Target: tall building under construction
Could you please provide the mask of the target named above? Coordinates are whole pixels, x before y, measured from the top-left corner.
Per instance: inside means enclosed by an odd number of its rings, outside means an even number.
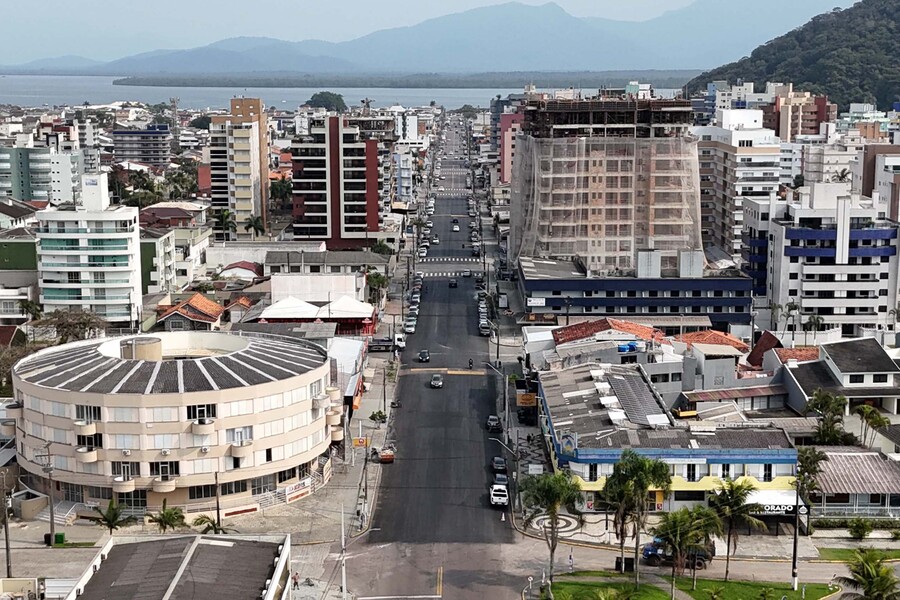
[[[598,97],[584,99],[527,100],[519,110],[525,114],[522,132],[518,137],[512,180],[511,256],[576,259],[595,274],[628,272],[637,268],[639,251],[654,250],[663,272],[678,268],[681,252],[702,250],[697,140],[689,135],[692,115],[689,100],[651,98],[602,92]]]

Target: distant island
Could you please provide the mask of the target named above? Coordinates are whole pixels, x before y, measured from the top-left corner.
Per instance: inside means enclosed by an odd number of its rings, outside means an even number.
[[[287,74],[240,73],[199,75],[189,74],[167,74],[125,77],[113,81],[113,85],[164,87],[233,87],[278,88],[342,87],[353,88],[472,89],[481,88],[519,88],[532,83],[543,88],[592,88],[625,86],[629,81],[651,82],[658,89],[678,89],[700,74],[701,70],[637,70],[631,71],[515,72],[494,72],[463,74],[443,73],[393,74]]]

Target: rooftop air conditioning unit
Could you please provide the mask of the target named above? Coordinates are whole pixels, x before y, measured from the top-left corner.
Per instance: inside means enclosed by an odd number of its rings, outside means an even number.
[[[124,449],[123,448],[122,453],[124,456],[130,456],[131,454],[131,450],[129,449]]]
[[[163,449],[162,448],[161,453],[163,456],[167,456],[169,455],[171,451],[168,449]]]
[[[211,450],[210,449],[208,446],[204,446],[199,450],[203,453],[207,453]]]

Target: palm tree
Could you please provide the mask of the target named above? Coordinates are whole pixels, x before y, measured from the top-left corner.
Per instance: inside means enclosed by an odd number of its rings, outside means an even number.
[[[860,435],[862,444],[871,447],[874,443],[877,430],[881,429],[890,425],[891,423],[889,419],[881,414],[878,409],[872,406],[863,404],[855,408],[854,412],[860,416],[861,424],[861,431]]]
[[[784,327],[782,337],[786,336],[788,320],[792,323],[792,342],[794,341],[796,326],[796,316],[800,309],[800,305],[791,298],[784,306],[784,312],[782,316],[784,323]]]
[[[820,417],[816,428],[815,443],[821,445],[844,445],[852,440],[846,439],[854,436],[844,431],[843,426],[844,412],[848,402],[846,397],[834,394],[818,388],[807,402],[806,413],[815,413]]]
[[[102,510],[96,505],[93,509],[98,515],[96,519],[97,524],[102,526],[108,529],[110,535],[119,528],[134,523],[136,520],[134,516],[125,514],[125,507],[116,503],[114,499],[110,499],[109,503],[106,509]]]
[[[164,499],[161,509],[158,513],[149,516],[149,521],[156,524],[163,534],[169,529],[174,530],[178,528],[182,528],[187,527],[184,514],[180,507],[167,508],[167,499]]]
[[[236,232],[237,228],[236,216],[230,209],[223,209],[216,215],[215,222],[215,229],[220,230],[223,234],[225,239],[230,239],[230,233]]]
[[[662,490],[664,495],[668,495],[671,483],[671,477],[668,465],[659,460],[642,456],[629,448],[623,452],[618,462],[614,465],[613,472],[607,479],[604,491],[608,499],[618,505],[616,516],[619,522],[615,523],[617,534],[625,535],[625,523],[630,523],[634,540],[635,586],[639,586],[640,533],[645,526],[648,513],[647,501],[651,489]],[[622,536],[620,537],[620,546],[624,552]],[[621,566],[624,571],[624,559]]]
[[[286,205],[292,200],[292,181],[286,178],[285,174],[283,172],[280,179],[274,180],[270,182],[270,196],[272,200],[277,201],[279,205],[279,209],[283,210],[287,208]]]
[[[236,529],[225,526],[221,524],[209,515],[203,514],[194,519],[191,526],[201,528],[201,533],[206,534],[218,534],[237,533]]]
[[[691,510],[691,517],[693,522],[694,530],[698,538],[702,540],[702,548],[707,550],[711,556],[714,545],[713,537],[722,537],[724,531],[722,522],[717,513],[706,505],[696,505]],[[692,590],[696,590],[697,582],[697,565],[696,561],[692,561]]]
[[[662,514],[659,523],[652,530],[654,535],[672,554],[671,587],[671,599],[675,600],[676,594],[676,575],[683,575],[687,559],[690,554],[702,546],[703,540],[699,536],[693,525],[693,518],[691,512],[688,508],[684,507],[679,510]]]
[[[852,175],[851,171],[846,168],[843,168],[832,176],[832,182],[845,183],[851,180]]]
[[[723,586],[716,586],[712,588],[704,588],[703,592],[707,594],[707,600],[725,600],[726,596],[726,588]]]
[[[814,345],[817,339],[817,333],[825,321],[823,317],[816,315],[810,315],[807,320],[805,324],[807,330],[811,329],[814,334]]]
[[[847,563],[850,573],[850,577],[836,577],[835,581],[845,587],[851,588],[860,592],[846,592],[840,596],[842,600],[900,600],[900,582],[891,565],[886,564],[887,557],[883,552],[870,548],[857,549],[854,555]]]
[[[23,300],[25,299],[19,301],[19,308],[22,313],[29,316],[31,320],[39,320],[43,315],[43,309],[39,303],[31,300]]]
[[[752,515],[762,512],[762,507],[755,503],[748,503],[749,496],[756,488],[752,482],[745,480],[726,480],[716,489],[716,495],[710,498],[710,508],[717,513],[724,525],[726,533],[726,560],[725,581],[728,581],[730,570],[730,557],[736,551],[739,537],[739,530],[746,529],[764,529],[765,523]]]
[[[250,216],[245,220],[244,229],[247,232],[252,230],[254,238],[265,233],[265,228],[263,220],[261,216]]]
[[[759,593],[758,600],[774,600],[777,598],[777,594],[773,587],[766,587],[761,589]]]
[[[772,302],[774,303],[770,303],[769,307],[771,314],[771,320],[772,326],[777,333],[777,326],[779,319],[780,313],[783,311],[784,307],[782,304],[776,303]]]
[[[897,324],[900,319],[900,302],[894,308],[890,309],[889,314],[893,319],[894,326],[894,330],[897,331]]]
[[[581,515],[576,506],[582,498],[580,486],[567,470],[536,476],[526,477],[521,484],[521,490],[524,506],[526,506],[525,527],[529,527],[538,516],[546,516],[546,521],[541,527],[549,552],[549,579],[552,586],[555,554],[558,545],[560,512],[564,508],[581,519]]]

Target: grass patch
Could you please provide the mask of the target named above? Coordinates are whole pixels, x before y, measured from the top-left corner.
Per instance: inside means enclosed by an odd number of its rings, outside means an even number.
[[[760,596],[760,592],[765,588],[772,588],[775,592],[774,597],[779,599],[785,596],[789,600],[801,600],[803,590],[793,591],[790,584],[765,582],[730,581],[726,583],[720,580],[697,579],[697,590],[691,590],[692,583],[689,577],[677,579],[677,588],[685,592],[697,600],[707,600],[709,595],[703,590],[724,587],[723,597],[729,600],[757,600]],[[806,587],[806,600],[817,600],[834,592],[829,590],[827,584],[816,584],[808,583]]]
[[[585,570],[581,571],[575,571],[571,573],[566,572],[564,573],[557,573],[553,576],[557,579],[569,577],[597,577],[601,578],[610,577],[629,577],[629,572],[624,575],[620,573],[612,571],[598,570]]]
[[[834,560],[847,561],[854,557],[856,550],[847,548],[819,548],[819,558],[826,560]],[[895,560],[900,559],[900,549],[879,549],[879,552],[885,554],[888,559]]]
[[[624,582],[618,583],[608,583],[563,581],[557,578],[553,586],[553,592],[557,600],[561,598],[591,598],[595,592],[602,590],[609,590],[628,591],[633,590],[633,584]],[[670,596],[667,592],[659,589],[650,584],[643,582],[637,592],[628,598],[632,600],[669,600]],[[605,576],[616,575],[607,573]]]
[[[60,544],[53,544],[53,548],[86,548],[95,546],[95,542],[67,542]]]

